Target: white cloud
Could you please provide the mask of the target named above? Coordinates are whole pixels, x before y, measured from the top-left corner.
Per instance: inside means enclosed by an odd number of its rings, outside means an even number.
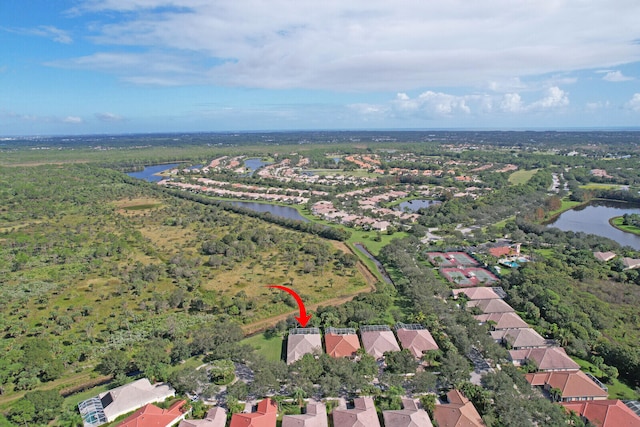
[[[508,93],[510,94],[505,94],[500,104],[500,108],[502,111],[509,112],[513,113],[523,111],[524,109],[523,103],[521,97],[518,93]]]
[[[113,113],[108,112],[104,112],[102,113],[96,113],[95,115],[98,120],[106,122],[116,122],[125,121],[124,117],[121,116]]]
[[[458,114],[471,114],[471,109],[468,104],[468,100],[475,100],[476,98],[472,96],[458,96],[440,92],[428,91],[421,93],[417,98],[411,98],[405,93],[398,93],[396,98],[393,102],[394,109],[400,113],[409,113],[434,117],[449,117]]]
[[[62,118],[62,122],[72,124],[81,124],[83,123],[83,119],[81,117],[75,116],[68,116],[63,119]]]
[[[265,88],[304,88],[346,90],[417,90],[428,87],[481,86],[494,81],[496,91],[507,93],[519,92],[518,81],[503,85],[515,76],[531,76],[590,68],[605,68],[640,60],[640,45],[631,42],[637,37],[637,18],[640,14],[640,2],[613,0],[605,3],[568,0],[541,3],[528,0],[498,0],[491,2],[427,2],[420,0],[406,0],[401,7],[387,0],[327,0],[320,2],[277,0],[266,2],[259,0],[216,2],[204,0],[86,0],[78,3],[72,12],[90,14],[91,20],[97,23],[93,42],[105,45],[120,45],[124,51],[130,46],[143,50],[142,56],[171,52],[187,61],[183,70],[163,71],[150,67],[147,71],[131,65],[118,68],[88,63],[84,66],[117,73],[132,82],[170,81],[176,84],[206,83]],[[113,19],[114,12],[123,19]]]
[[[631,77],[625,76],[619,71],[608,71],[603,78],[603,80],[611,82],[620,82],[632,80],[634,79]]]
[[[640,112],[640,93],[635,93],[631,99],[625,104],[625,108],[629,109],[635,112]]]
[[[546,96],[539,100],[532,103],[528,108],[532,110],[544,110],[557,108],[567,106],[569,102],[568,94],[557,86],[549,88],[546,92]]]
[[[49,38],[56,42],[65,44],[69,44],[73,42],[73,39],[69,33],[69,32],[58,28],[54,26],[41,25],[37,27],[31,28],[1,28],[4,30],[13,33],[18,34],[35,36]]]

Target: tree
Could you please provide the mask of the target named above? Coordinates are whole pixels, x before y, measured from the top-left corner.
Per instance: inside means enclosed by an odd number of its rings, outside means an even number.
[[[35,409],[35,415],[33,418],[35,422],[47,423],[55,418],[61,411],[64,400],[58,391],[54,390],[47,390],[41,391],[35,391],[26,393],[24,399],[32,403]]]
[[[107,375],[111,375],[126,374],[130,369],[130,359],[127,353],[122,350],[116,349],[108,352],[103,355],[99,364],[96,369],[101,373]]]
[[[235,377],[235,367],[234,363],[230,360],[226,359],[212,361],[209,367],[209,372],[210,378],[213,383],[217,385],[222,385],[229,384]]]
[[[16,424],[26,426],[30,423],[34,421],[36,414],[36,409],[33,403],[23,398],[19,400],[13,405],[8,414],[9,420]]]
[[[465,381],[469,380],[470,367],[469,362],[465,357],[454,351],[450,351],[443,357],[440,369],[441,374],[439,379],[440,379],[442,387],[446,389],[450,389],[455,387]]]
[[[386,352],[384,354],[386,366],[385,370],[391,373],[413,373],[417,370],[418,363],[411,353],[408,349],[403,349],[402,351]]]
[[[164,341],[159,339],[154,339],[146,343],[141,350],[136,353],[135,362],[136,366],[148,376],[152,379],[165,379],[167,369],[170,362],[170,356],[166,350],[166,345]]]
[[[208,383],[208,378],[206,372],[203,370],[198,370],[194,368],[187,367],[175,371],[170,374],[167,381],[175,388],[178,394],[185,394],[187,393],[194,394],[203,387],[204,384]]]

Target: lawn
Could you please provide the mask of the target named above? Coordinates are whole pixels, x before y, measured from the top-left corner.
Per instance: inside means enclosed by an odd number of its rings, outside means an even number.
[[[616,184],[596,183],[588,183],[590,184],[581,185],[580,188],[587,189],[608,190],[615,190],[620,189],[621,185]]]
[[[532,178],[539,169],[533,169],[531,170],[519,170],[514,172],[509,176],[508,181],[514,185],[525,184]]]
[[[623,218],[621,217],[614,217],[609,220],[610,224],[616,228],[622,231],[638,235],[640,235],[640,228],[630,225],[623,225]]]
[[[283,338],[279,336],[267,339],[262,333],[260,333],[246,338],[241,341],[240,344],[246,344],[251,346],[256,349],[257,352],[262,355],[268,360],[276,361],[281,359],[282,348],[283,342]]]

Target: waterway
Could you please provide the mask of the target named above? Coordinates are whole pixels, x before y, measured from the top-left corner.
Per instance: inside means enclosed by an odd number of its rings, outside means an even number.
[[[131,172],[127,174],[132,177],[145,180],[149,182],[157,182],[163,179],[163,177],[157,174],[167,170],[178,168],[181,165],[177,164],[164,164],[162,165],[147,166],[141,171],[135,172]]]
[[[393,210],[399,211],[403,211],[403,212],[407,210],[413,212],[417,212],[419,209],[426,208],[433,205],[441,204],[442,202],[437,200],[423,199],[412,199],[414,200],[404,201],[395,206]]]
[[[393,284],[393,282],[382,264],[365,248],[363,244],[359,243],[355,243],[354,245],[357,249],[371,260],[372,260],[386,283]]]
[[[238,201],[231,201],[230,204],[260,212],[268,212],[275,216],[283,217],[288,219],[299,220],[305,222],[309,222],[309,220],[301,215],[295,208],[265,203]]]
[[[578,207],[562,213],[560,216],[548,225],[566,231],[582,232],[599,235],[614,240],[623,246],[630,246],[640,251],[640,236],[625,232],[617,229],[609,224],[609,219],[615,217],[633,213],[640,214],[640,206],[616,201],[594,201],[587,205]]]

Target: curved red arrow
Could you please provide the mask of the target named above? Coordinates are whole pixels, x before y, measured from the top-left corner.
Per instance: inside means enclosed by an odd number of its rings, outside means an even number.
[[[299,306],[300,316],[296,318],[302,327],[306,327],[307,324],[312,316],[306,314],[306,310],[303,302],[300,296],[293,290],[284,286],[276,285],[270,285],[269,288],[276,288],[284,291],[288,293],[293,296]]]

